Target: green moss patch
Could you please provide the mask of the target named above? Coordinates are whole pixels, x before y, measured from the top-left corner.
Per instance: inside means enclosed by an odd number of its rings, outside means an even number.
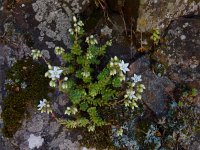
[[[43,65],[34,62],[30,59],[26,59],[28,60],[21,60],[17,62],[14,66],[9,69],[7,73],[7,79],[10,81],[5,84],[7,92],[7,95],[3,101],[3,108],[2,117],[4,121],[4,125],[3,132],[6,137],[12,137],[13,135],[21,125],[22,122],[24,117],[27,112],[27,107],[30,106],[34,106],[39,102],[37,101],[43,98],[46,98],[49,91],[48,86],[49,81],[48,79],[44,77],[44,75],[47,70]]]

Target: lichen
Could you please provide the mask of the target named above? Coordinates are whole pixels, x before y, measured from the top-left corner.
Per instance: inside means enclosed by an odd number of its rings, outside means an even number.
[[[58,0],[38,0],[34,3],[32,3],[33,10],[36,12],[35,18],[39,23],[38,27],[37,27],[40,31],[40,36],[38,37],[41,42],[46,36],[49,40],[50,41],[46,41],[46,45],[50,48],[54,48],[56,46],[51,42],[54,41],[60,41],[64,43],[67,47],[70,47],[70,38],[68,33],[67,32],[71,25],[70,23],[71,21],[72,15],[79,13],[85,5],[89,3],[89,0],[67,0],[63,2],[61,2]]]
[[[186,1],[184,0],[178,0],[168,1],[162,0],[164,1],[157,1],[155,4],[155,0],[150,0],[146,1],[141,1],[141,3],[139,11],[139,15],[138,19],[137,30],[142,31],[142,32],[149,31],[153,28],[156,28],[163,29],[168,26],[171,21],[175,18],[193,13],[197,15],[199,12],[198,10],[200,6],[200,2],[195,0]],[[177,10],[178,7],[178,12]]]

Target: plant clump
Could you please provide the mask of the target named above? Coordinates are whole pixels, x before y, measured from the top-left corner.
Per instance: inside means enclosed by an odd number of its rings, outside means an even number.
[[[83,28],[84,24],[75,17],[73,17],[73,27],[69,31],[73,42],[71,48],[70,52],[65,52],[64,48],[58,47],[55,48],[55,54],[61,57],[65,63],[64,65],[60,66],[53,66],[48,62],[44,58],[39,50],[33,50],[32,55],[34,59],[43,58],[47,64],[49,69],[44,75],[52,80],[48,83],[52,87],[57,88],[68,96],[70,101],[70,105],[66,107],[65,115],[71,116],[68,119],[59,121],[68,128],[86,128],[90,132],[94,132],[96,128],[104,127],[113,125],[111,120],[106,119],[102,112],[107,109],[114,108],[119,106],[126,107],[133,110],[138,107],[138,101],[142,99],[141,95],[146,87],[141,83],[142,81],[141,75],[136,75],[135,73],[133,77],[127,77],[127,73],[129,70],[129,63],[124,62],[124,60],[121,60],[116,56],[110,59],[106,66],[102,66],[101,62],[102,57],[105,55],[107,47],[112,45],[112,41],[107,41],[103,46],[99,46],[98,42],[94,35],[89,35],[91,36],[85,38],[85,47],[82,46],[84,42],[84,32]],[[119,137],[123,131],[120,127],[118,133]],[[115,126],[118,124],[116,122]]]

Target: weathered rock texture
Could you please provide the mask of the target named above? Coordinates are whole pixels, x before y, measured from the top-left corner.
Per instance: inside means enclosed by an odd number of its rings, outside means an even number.
[[[163,77],[157,75],[150,69],[151,62],[148,56],[141,57],[130,65],[131,73],[142,74],[144,83],[146,87],[143,97],[148,106],[153,110],[156,115],[164,114],[165,110],[165,104],[167,97],[166,93],[172,91],[177,83],[186,82],[200,90],[200,17],[191,17],[200,14],[200,2],[196,0],[140,0],[140,4],[129,0],[125,3],[121,0],[114,0],[117,5],[110,10],[120,12],[121,8],[125,15],[125,20],[130,26],[130,16],[137,21],[137,30],[144,32],[155,28],[166,29],[166,37],[166,43],[160,46],[167,57],[169,67]],[[86,9],[91,0],[35,0],[31,1],[23,0],[18,0],[13,7],[11,12],[4,11],[1,6],[1,0],[0,1],[0,85],[0,105],[1,101],[2,90],[4,87],[5,72],[7,66],[11,66],[16,59],[20,59],[29,56],[32,48],[42,49],[52,51],[56,45],[70,48],[70,41],[68,31],[71,25],[70,22],[73,15],[78,15]],[[52,118],[45,114],[41,114],[35,110],[31,114],[31,118],[24,120],[22,128],[18,130],[11,142],[4,139],[4,143],[0,143],[0,149],[10,150],[15,149],[26,150],[30,149],[28,141],[31,134],[44,139],[42,146],[38,149],[44,150],[48,149],[71,150],[80,148],[80,143],[76,140],[80,138],[76,133],[67,132]],[[104,32],[109,32],[108,35],[114,39],[113,45],[110,49],[108,55],[112,57],[116,55],[128,62],[136,52],[136,48],[132,48],[122,35],[124,30],[124,22],[120,15],[114,14],[111,18],[115,18],[113,21],[113,29],[104,28]],[[64,109],[68,103],[66,99],[63,95],[59,95],[53,105],[54,111],[59,115],[63,114]],[[199,143],[195,142],[194,147],[191,146],[191,149],[198,149]],[[113,6],[112,0],[108,0],[108,6]],[[189,14],[188,18],[178,17]],[[198,95],[196,99],[198,105],[200,99]],[[42,51],[49,57],[47,51]],[[107,33],[101,32],[103,36]],[[12,148],[11,143],[16,146]],[[134,14],[133,16],[129,14]]]
[[[167,72],[172,81],[179,83],[182,82],[195,82],[196,86],[200,87],[200,17],[196,16],[188,18],[184,17],[180,18],[179,19],[172,22],[169,27],[165,37],[166,38],[166,42],[163,46],[163,50],[166,54],[168,62],[169,68]]]
[[[181,16],[188,15],[198,15],[200,12],[200,2],[197,0],[140,0],[139,16],[137,22],[137,30],[144,32],[147,31],[151,30],[154,28],[158,28],[163,29],[167,27],[171,21]]]

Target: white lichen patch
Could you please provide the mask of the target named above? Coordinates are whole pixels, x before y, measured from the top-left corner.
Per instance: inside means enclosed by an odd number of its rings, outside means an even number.
[[[107,25],[105,26],[101,29],[101,34],[104,35],[109,35],[107,36],[112,37],[112,29],[110,29]]]
[[[48,50],[43,50],[41,51],[43,55],[46,59],[50,59],[50,55]]]
[[[37,27],[40,31],[40,36],[38,37],[41,42],[44,40],[44,37],[50,38],[53,41],[60,41],[68,47],[70,47],[70,40],[68,32],[69,27],[70,29],[71,24],[70,24],[72,16],[75,14],[79,13],[83,6],[90,2],[88,1],[90,0],[67,0],[63,2],[62,2],[58,0],[38,0],[34,3],[32,3],[33,10],[36,12],[35,18],[39,23],[38,27]],[[50,43],[46,43],[49,48],[53,48],[48,44]]]
[[[181,40],[185,40],[186,38],[186,36],[184,35],[182,35],[180,36]]]
[[[183,26],[183,28],[185,28],[189,26],[189,23],[187,21]]]
[[[31,134],[28,140],[30,150],[31,149],[37,148],[41,147],[44,141],[44,139],[40,136],[36,136],[33,134]]]

